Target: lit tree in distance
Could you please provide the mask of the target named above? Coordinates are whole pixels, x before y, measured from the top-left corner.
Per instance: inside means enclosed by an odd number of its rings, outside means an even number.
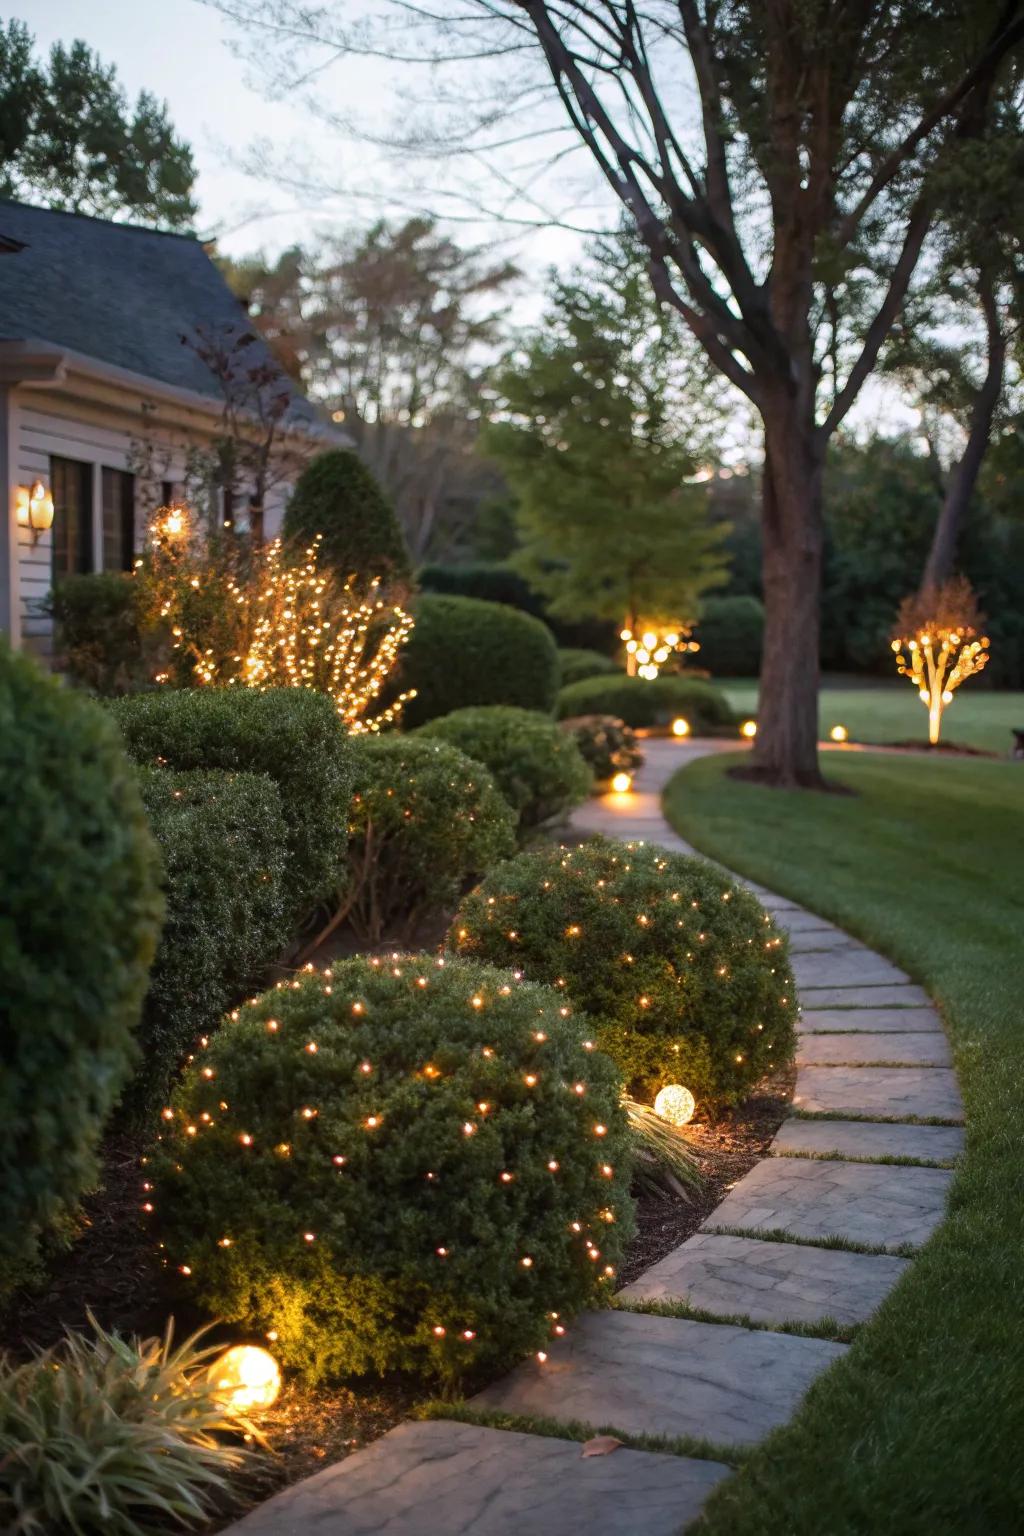
[[[899,673],[911,679],[928,711],[930,744],[939,743],[943,711],[952,701],[954,692],[967,678],[981,671],[989,659],[989,639],[978,632],[982,619],[969,583],[963,578],[957,578],[942,586],[905,599],[900,609],[892,645]]]

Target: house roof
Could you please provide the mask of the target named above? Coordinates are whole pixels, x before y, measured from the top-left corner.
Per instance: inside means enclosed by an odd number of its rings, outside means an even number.
[[[221,401],[223,390],[211,369],[184,339],[202,335],[233,339],[252,330],[241,301],[233,294],[204,247],[196,238],[0,200],[0,340],[46,342],[169,386]],[[293,386],[292,423],[324,430],[315,409]],[[246,367],[271,359],[265,344],[258,338],[245,350]]]

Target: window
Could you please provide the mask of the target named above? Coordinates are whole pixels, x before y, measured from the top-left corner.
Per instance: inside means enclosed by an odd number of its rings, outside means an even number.
[[[109,571],[126,571],[132,568],[135,549],[135,491],[134,476],[128,472],[104,467],[102,471],[102,501],[103,569]]]
[[[81,462],[52,456],[50,471],[51,486],[54,503],[52,546],[52,572],[55,581],[74,574],[91,572],[93,567],[92,465]]]

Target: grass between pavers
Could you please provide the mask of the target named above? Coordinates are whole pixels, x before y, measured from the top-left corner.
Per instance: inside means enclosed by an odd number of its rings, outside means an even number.
[[[788,1118],[817,1122],[840,1121],[853,1121],[864,1123],[887,1125],[899,1124],[920,1125],[933,1125],[958,1128],[962,1128],[963,1121],[943,1117],[911,1115],[884,1116],[877,1114],[868,1114],[850,1110],[816,1111],[806,1110],[796,1106],[791,1106],[788,1111]]]
[[[725,1224],[713,1224],[709,1221],[700,1230],[705,1233],[816,1248],[824,1248],[874,1256],[913,1257],[920,1251],[917,1245],[906,1242],[891,1246],[880,1244],[868,1244],[836,1234],[830,1234],[818,1237],[795,1234],[784,1228],[755,1227],[750,1228]]]
[[[614,1304],[615,1310],[718,1325],[728,1325],[752,1330],[786,1334],[841,1343],[849,1343],[863,1325],[859,1323],[841,1325],[836,1319],[826,1315],[814,1322],[795,1320],[777,1322],[753,1318],[746,1313],[730,1313],[696,1307],[683,1300],[647,1300],[618,1298]]]
[[[735,1468],[750,1454],[748,1448],[722,1444],[687,1435],[675,1437],[624,1432],[613,1425],[594,1425],[576,1420],[561,1420],[529,1414],[514,1414],[477,1407],[464,1400],[434,1399],[418,1406],[414,1416],[418,1419],[445,1420],[581,1443],[600,1435],[613,1435],[630,1449],[721,1462]]]
[[[895,1166],[915,1166],[932,1167],[949,1170],[956,1166],[958,1158],[940,1159],[902,1155],[879,1154],[875,1155],[855,1154],[836,1149],[822,1150],[784,1149],[773,1147],[770,1154],[775,1157],[803,1160],[838,1161]]]
[[[833,725],[845,724],[853,741],[871,744],[918,742],[927,745],[927,712],[910,683],[895,677],[866,685],[862,679],[827,679],[819,694],[819,734],[824,741]],[[969,684],[956,694],[943,719],[943,740],[1004,756],[1011,749],[1013,728],[1024,728],[1024,693],[992,691]],[[756,714],[758,694],[757,679],[724,679],[715,679],[736,713],[744,718]]]
[[[947,1026],[966,1107],[968,1150],[957,1166],[946,1219],[842,1360],[814,1384],[796,1417],[754,1452],[738,1475],[713,1495],[699,1528],[705,1536],[856,1536],[883,1530],[904,1536],[1017,1532],[1024,1523],[1024,1459],[1020,1454],[1024,1392],[1024,1092],[1024,768],[997,762],[834,754],[824,759],[827,773],[856,792],[851,798],[773,791],[725,778],[726,761],[701,759],[675,778],[665,794],[669,820],[700,849],[839,923],[903,967],[938,999]]]

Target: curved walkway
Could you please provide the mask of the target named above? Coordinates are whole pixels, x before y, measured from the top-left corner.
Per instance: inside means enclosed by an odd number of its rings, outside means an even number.
[[[321,1536],[513,1536],[676,1536],[695,1518],[713,1487],[729,1473],[728,1450],[752,1445],[789,1418],[814,1378],[845,1353],[838,1339],[871,1315],[943,1216],[953,1161],[963,1148],[962,1106],[941,1024],[925,993],[894,965],[814,914],[754,884],[750,887],[790,935],[791,957],[802,1004],[793,1108],[766,1157],[741,1179],[700,1230],[620,1293],[618,1310],[586,1314],[542,1364],[527,1362],[477,1396],[471,1406],[483,1410],[703,1443],[707,1456],[681,1456],[629,1450],[584,1459],[578,1442],[446,1421],[405,1424],[352,1457],[278,1495],[231,1529],[242,1536],[308,1532]],[[655,842],[673,851],[694,852],[668,825],[661,812],[661,790],[678,767],[721,744],[651,740],[632,795],[592,801],[573,818],[577,830]]]

